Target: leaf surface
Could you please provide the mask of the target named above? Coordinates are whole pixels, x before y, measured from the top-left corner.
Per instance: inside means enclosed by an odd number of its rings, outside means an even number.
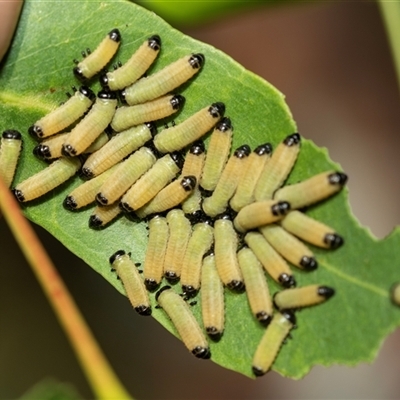
[[[205,106],[216,101],[224,102],[235,129],[233,148],[245,143],[253,147],[268,140],[275,146],[287,135],[295,132],[297,128],[282,94],[270,84],[245,69],[219,50],[184,35],[153,14],[128,1],[98,2],[89,1],[73,2],[25,1],[18,30],[9,55],[3,63],[0,75],[0,113],[3,129],[19,129],[24,135],[24,148],[15,182],[19,182],[47,166],[32,155],[32,150],[36,143],[27,133],[28,127],[66,98],[64,93],[73,85],[79,85],[72,72],[74,58],[80,59],[80,52],[88,47],[94,48],[111,29],[118,28],[122,35],[122,46],[113,61],[125,62],[140,44],[151,35],[160,34],[163,45],[160,56],[149,72],[157,71],[180,57],[193,52],[202,52],[207,59],[203,70],[189,83],[178,89],[187,99],[182,113],[174,117],[178,123]],[[399,230],[395,231],[384,240],[378,241],[354,219],[349,209],[346,188],[340,194],[309,209],[308,214],[335,228],[345,238],[346,244],[335,252],[313,248],[320,265],[313,273],[304,273],[293,268],[299,286],[316,282],[336,288],[336,295],[326,304],[297,313],[298,329],[292,332],[293,340],[283,347],[272,369],[288,377],[301,378],[316,364],[329,365],[337,363],[350,365],[373,360],[383,340],[400,322],[400,311],[389,302],[389,288],[398,278],[399,253],[393,250],[399,246]],[[72,213],[63,209],[62,202],[66,195],[81,182],[77,176],[53,192],[23,206],[26,217],[43,227],[123,293],[123,288],[110,269],[108,258],[119,249],[132,252],[132,258],[137,262],[143,262],[147,241],[146,225],[121,218],[102,231],[88,229],[88,220],[92,209]],[[220,343],[211,343],[212,360],[225,367],[250,376],[252,357],[264,330],[251,316],[245,294],[237,295],[226,291],[226,330]],[[341,168],[329,159],[326,149],[317,148],[311,141],[303,140],[300,156],[288,180],[289,183],[305,179],[321,171]],[[170,331],[175,331],[161,310],[154,310],[152,315]],[[196,316],[200,321],[200,304],[192,307]],[[279,289],[274,283],[269,282],[272,293]],[[98,89],[98,84],[94,81],[91,87]]]

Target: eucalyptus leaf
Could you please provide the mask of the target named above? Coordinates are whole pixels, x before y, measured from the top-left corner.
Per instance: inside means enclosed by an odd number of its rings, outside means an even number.
[[[31,154],[36,143],[27,133],[28,127],[66,98],[64,93],[73,85],[80,85],[72,73],[74,58],[80,59],[80,52],[88,47],[94,48],[112,28],[118,28],[122,35],[122,45],[112,62],[125,62],[144,40],[155,33],[162,37],[162,51],[149,73],[157,71],[180,57],[193,52],[205,54],[206,61],[202,71],[178,90],[187,98],[183,111],[174,117],[177,123],[212,102],[221,101],[226,104],[226,115],[231,118],[235,129],[233,149],[246,142],[252,147],[268,141],[275,146],[287,135],[295,132],[297,128],[282,94],[270,84],[244,68],[219,50],[184,35],[170,26],[154,14],[128,1],[99,2],[95,1],[73,1],[55,2],[27,0],[25,4],[14,42],[0,72],[0,105],[1,129],[18,129],[24,134],[24,148],[15,182],[19,182],[47,166]],[[272,368],[283,375],[298,379],[305,375],[313,365],[352,364],[373,360],[384,338],[400,324],[400,311],[389,302],[389,287],[399,278],[398,267],[400,255],[394,249],[399,246],[399,233],[397,229],[384,240],[378,241],[353,218],[345,191],[309,209],[307,214],[335,228],[345,239],[345,246],[335,251],[312,248],[319,262],[319,269],[308,273],[293,268],[298,286],[319,283],[336,288],[336,295],[325,304],[314,308],[305,309],[297,314],[298,328],[292,332],[292,338],[282,349]],[[121,217],[104,230],[98,231],[87,228],[91,207],[75,213],[63,209],[62,203],[67,194],[82,182],[76,177],[59,188],[37,200],[22,206],[27,217],[47,230],[124,294],[122,286],[110,269],[109,258],[119,248],[131,253],[135,262],[143,262],[147,241],[146,223],[136,223]],[[211,343],[212,361],[251,377],[251,359],[264,330],[251,315],[245,294],[234,294],[226,291],[226,329],[220,343]],[[287,183],[300,181],[320,172],[341,167],[329,160],[327,151],[304,139],[298,160]],[[153,316],[169,330],[176,333],[162,310],[153,309]],[[193,307],[194,315],[201,321],[199,304]],[[269,282],[272,293],[279,289],[273,282]],[[98,83],[92,81],[91,88],[99,89]]]

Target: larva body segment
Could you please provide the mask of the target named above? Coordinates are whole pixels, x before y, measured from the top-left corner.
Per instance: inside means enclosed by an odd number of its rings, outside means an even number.
[[[142,78],[125,89],[122,93],[122,95],[126,102],[130,105],[140,104],[157,98],[172,91],[183,84],[199,71],[204,63],[204,55],[200,54],[193,54],[184,57],[176,61],[157,72],[147,77]]]
[[[76,156],[84,152],[100,135],[107,127],[111,121],[117,106],[117,100],[114,92],[99,91],[97,100],[89,112],[68,134],[62,147],[62,155],[71,157]]]
[[[121,37],[120,33],[118,29],[114,29],[107,34],[107,35],[100,43],[94,51],[89,53],[82,61],[77,63],[77,66],[73,68],[73,72],[77,78],[84,81],[89,79],[95,75],[103,69],[108,63],[117,51],[119,47],[121,41]]]
[[[100,76],[100,82],[104,88],[105,86],[110,90],[114,91],[123,89],[137,81],[148,69],[157,57],[161,48],[161,38],[157,35],[153,35],[144,42],[124,65],[112,72],[108,72]]]
[[[7,130],[2,133],[0,152],[0,175],[4,183],[9,188],[12,184],[17,167],[18,162],[22,148],[22,138],[20,132],[13,130]]]
[[[158,303],[170,318],[183,342],[190,352],[198,358],[205,359],[209,359],[211,356],[208,343],[206,338],[198,323],[186,302],[168,286],[165,286],[157,292],[156,297]]]
[[[210,105],[202,109],[179,124],[169,128],[165,129],[156,136],[153,143],[159,152],[164,153],[176,151],[180,150],[198,140],[217,124],[222,117],[225,111],[225,104],[218,102]]]
[[[65,158],[60,158],[41,171],[22,182],[17,185],[14,190],[14,193],[19,202],[26,202],[38,198],[52,190],[63,183],[76,174],[82,163],[77,159],[73,158],[69,159]]]
[[[39,138],[44,138],[52,135],[58,133],[72,124],[85,114],[85,113],[92,105],[95,99],[95,95],[91,89],[86,86],[81,86],[69,100],[68,100],[62,105],[40,119],[33,125],[29,127],[28,132],[33,136]]]

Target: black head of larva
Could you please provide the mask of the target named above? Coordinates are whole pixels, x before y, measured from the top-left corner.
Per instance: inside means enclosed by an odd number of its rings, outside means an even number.
[[[108,88],[108,78],[107,73],[102,73],[99,77],[99,81],[102,87],[104,88]]]
[[[212,326],[204,328],[206,329],[206,331],[207,335],[211,338],[210,339],[216,342],[217,342],[221,339],[222,335],[222,333],[220,330],[213,326]]]
[[[112,30],[108,33],[109,38],[114,41],[118,43],[121,41],[121,36],[120,31],[116,28]]]
[[[286,146],[290,147],[299,144],[301,140],[299,133],[295,133],[286,137],[283,142]]]
[[[72,145],[68,144],[63,144],[62,149],[61,151],[64,156],[69,157],[73,157],[75,156],[77,152],[75,148]]]
[[[33,154],[37,157],[41,159],[50,159],[51,157],[51,152],[49,146],[43,144],[39,144],[33,148]]]
[[[91,100],[94,100],[96,96],[95,95],[93,91],[88,87],[83,85],[84,86],[80,86],[79,91],[82,94]]]
[[[271,321],[272,317],[271,315],[270,315],[266,312],[265,311],[261,311],[261,312],[256,313],[256,317],[259,322],[264,326],[268,326]]]
[[[101,193],[97,193],[95,197],[96,202],[101,206],[105,206],[108,205],[108,199]]]
[[[332,288],[325,286],[320,286],[317,291],[318,295],[323,297],[327,299],[328,299],[334,295],[335,294],[335,290]]]
[[[286,310],[281,312],[281,314],[290,322],[294,325],[296,324],[296,317],[294,312],[290,310]]]
[[[205,151],[205,146],[203,141],[199,140],[193,143],[189,150],[190,154],[196,155],[200,155],[204,153]]]
[[[212,103],[208,110],[212,117],[215,118],[219,118],[223,117],[226,108],[224,103],[220,102]]]
[[[19,202],[24,202],[25,200],[25,198],[22,191],[21,190],[13,189],[12,191],[14,195]]]
[[[147,128],[148,128],[150,132],[152,137],[154,138],[157,133],[157,127],[155,123],[153,122],[146,122],[145,124]]]
[[[190,58],[189,59],[189,63],[191,67],[195,69],[199,69],[203,66],[205,61],[205,57],[203,54],[199,53],[195,54],[192,54]]]
[[[177,94],[172,97],[170,101],[171,105],[174,110],[178,110],[183,107],[183,106],[185,103],[185,97],[179,94]]]
[[[171,271],[166,271],[164,275],[167,281],[172,284],[176,284],[180,279],[180,277],[175,273],[177,272]]]
[[[260,377],[266,374],[267,371],[266,371],[261,368],[256,366],[252,366],[252,370],[253,374],[257,377]]]
[[[295,278],[291,275],[285,274],[287,273],[283,273],[279,275],[278,280],[281,285],[286,288],[288,288],[295,287],[297,284]]]
[[[159,288],[160,282],[156,282],[155,280],[150,278],[146,278],[144,281],[144,283],[146,287],[149,292],[153,292]]]
[[[344,186],[348,179],[348,176],[344,173],[338,172],[336,172],[329,175],[328,176],[328,180],[330,184],[335,185],[337,185]]]
[[[184,161],[184,158],[180,152],[176,151],[172,153],[170,153],[170,156],[174,162],[175,162],[178,167],[178,168],[182,169]]]
[[[83,73],[81,69],[77,66],[73,68],[73,72],[76,77],[82,81],[85,81],[86,79],[86,78]]]
[[[73,197],[72,196],[68,196],[64,199],[63,204],[64,208],[65,208],[71,211],[75,210],[77,208],[77,204]]]
[[[99,216],[95,215],[91,215],[89,218],[89,220],[88,224],[91,229],[98,229],[102,227],[103,223],[103,221]]]
[[[228,288],[232,291],[236,293],[243,293],[245,289],[245,285],[243,281],[239,280],[231,280],[227,285]]]
[[[267,154],[268,155],[272,153],[273,149],[272,145],[270,143],[266,143],[260,145],[254,149],[254,153],[260,156]]]
[[[152,35],[148,40],[148,46],[152,49],[156,51],[158,51],[161,47],[161,39],[159,35]]]
[[[224,117],[218,123],[215,128],[216,129],[222,132],[226,132],[230,130],[233,130],[233,125],[232,127],[231,119],[228,117]]]
[[[231,222],[232,218],[232,215],[228,212],[226,211],[218,215],[213,219],[217,220],[221,220],[219,219],[226,220],[230,220]]]
[[[248,157],[251,151],[251,150],[249,146],[245,144],[241,146],[234,151],[234,156],[241,159],[242,158]]]
[[[37,125],[33,125],[28,128],[28,133],[32,136],[36,138],[41,138],[43,135],[43,131],[41,127]]]
[[[134,211],[130,205],[126,202],[120,202],[119,205],[120,209],[124,212],[131,213]]]
[[[201,359],[210,359],[211,355],[209,348],[200,346],[197,346],[191,351],[194,356]]]
[[[171,286],[166,285],[164,286],[158,290],[155,296],[156,301],[158,301],[158,299],[161,293],[167,290],[170,290],[171,288]]]
[[[274,216],[283,216],[287,214],[290,211],[291,207],[290,203],[286,201],[279,201],[279,202],[271,206],[271,211]]]
[[[90,168],[84,167],[83,167],[81,171],[81,174],[84,178],[89,179],[93,178],[94,174]]]
[[[182,285],[182,290],[186,298],[188,298],[188,299],[196,296],[198,292],[198,288],[195,288],[191,285]]]
[[[143,316],[150,316],[152,314],[152,310],[150,306],[142,305],[141,305],[134,308],[136,312]]]
[[[181,185],[184,190],[187,191],[191,191],[195,188],[197,181],[196,177],[192,175],[188,176],[184,176],[181,181]]]
[[[112,264],[119,258],[125,255],[127,253],[123,250],[119,250],[113,254],[109,259],[109,263]]]
[[[344,242],[344,239],[339,235],[335,233],[328,233],[324,236],[323,241],[324,243],[328,245],[330,249],[336,249],[342,246]]]
[[[19,131],[10,129],[11,130],[5,130],[2,135],[2,138],[7,139],[21,140],[21,134]]]
[[[100,91],[99,91],[97,95],[98,98],[105,100],[112,100],[117,99],[117,95],[116,92],[111,91],[104,89]]]
[[[300,261],[300,264],[305,270],[310,271],[317,269],[318,265],[318,263],[314,257],[304,256],[303,256]]]

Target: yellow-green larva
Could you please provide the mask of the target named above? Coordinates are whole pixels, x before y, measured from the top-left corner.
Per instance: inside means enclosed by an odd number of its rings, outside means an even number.
[[[229,156],[231,148],[233,129],[230,118],[224,117],[216,126],[211,135],[203,170],[200,181],[200,186],[205,190],[210,191],[214,190],[221,175]]]
[[[296,281],[288,264],[282,257],[267,241],[261,233],[255,231],[251,231],[246,234],[244,238],[245,242],[256,256],[268,274],[278,283],[287,288],[296,286]]]
[[[109,260],[112,267],[116,272],[122,283],[126,292],[128,298],[133,307],[140,315],[147,316],[151,315],[152,310],[147,290],[139,273],[135,264],[124,250],[119,250],[111,256]]]
[[[194,297],[200,289],[202,260],[207,251],[211,248],[214,239],[213,228],[208,220],[204,222],[200,222],[194,225],[192,234],[187,245],[182,265],[181,275],[181,279],[180,281],[183,291],[187,297]]]
[[[160,284],[163,276],[163,267],[169,234],[169,230],[166,218],[158,215],[157,215],[150,219],[148,226],[149,228],[149,235],[147,249],[145,257],[143,273],[144,275],[144,282],[147,290],[152,291],[156,290]]]
[[[51,160],[59,158],[62,156],[62,147],[69,132],[55,135],[43,141],[34,147],[33,154],[39,158],[45,160]],[[83,152],[87,154],[92,153],[98,150],[107,143],[109,139],[108,135],[103,131],[97,139]]]
[[[112,204],[120,199],[129,188],[145,173],[155,164],[156,158],[151,150],[146,147],[141,147],[141,148],[124,160],[110,169],[113,169],[112,174],[103,183],[99,188],[95,196],[97,203],[102,206]]]
[[[154,139],[154,144],[158,151],[165,153],[180,150],[199,139],[215,126],[222,117],[225,111],[225,105],[221,102],[216,102],[202,109],[188,118],[184,121],[172,127],[162,130]]]
[[[255,255],[249,247],[245,246],[237,252],[237,256],[240,267],[246,288],[246,293],[251,310],[256,319],[263,325],[268,325],[272,319],[273,311],[273,305],[271,296],[269,291],[266,277],[262,266]]]
[[[135,211],[142,207],[156,196],[168,183],[172,181],[179,172],[183,163],[183,157],[178,153],[172,153],[166,155],[160,159],[140,178],[132,186],[121,199],[121,207],[127,212]]]
[[[90,155],[82,167],[82,174],[88,178],[91,178],[103,172],[126,157],[149,141],[155,135],[157,131],[153,122],[140,125],[121,132],[116,135],[98,151]]]
[[[213,254],[208,254],[203,260],[201,275],[201,307],[203,324],[208,335],[212,339],[218,341],[221,337],[224,331],[225,316],[224,293],[224,289],[215,265],[215,258]]]
[[[280,291],[274,294],[273,300],[275,305],[277,309],[281,310],[285,310],[289,309],[293,310],[304,307],[315,305],[324,302],[330,298],[335,294],[335,290],[327,286],[324,286],[315,284],[297,288],[293,288]]]
[[[214,217],[222,213],[226,210],[229,201],[234,194],[239,180],[251,150],[248,145],[242,145],[237,149],[227,162],[215,189],[211,196],[204,199],[202,206],[205,213],[210,217]]]
[[[162,212],[178,206],[193,192],[197,182],[195,176],[182,176],[163,188],[155,197],[142,207],[136,211],[136,215],[140,218],[143,218],[149,215]]]
[[[116,166],[108,170],[94,178],[90,180],[84,182],[73,190],[64,200],[63,204],[65,208],[72,211],[83,207],[94,202],[98,191],[103,184],[113,172],[116,167]]]
[[[73,60],[77,65],[72,69],[75,76],[82,80],[90,79],[104,68],[118,50],[121,40],[121,36],[118,29],[112,29],[93,52],[87,51],[81,53],[85,58],[80,62]]]
[[[166,217],[169,229],[169,235],[164,262],[164,275],[168,282],[173,283],[178,282],[180,278],[184,254],[192,231],[191,224],[189,220],[181,209],[174,209],[169,211]]]
[[[89,227],[93,229],[101,229],[105,227],[109,223],[115,219],[121,212],[121,210],[118,204],[119,203],[115,203],[107,206],[96,206],[92,214],[89,218]]]
[[[301,138],[297,132],[286,137],[283,142],[280,143],[272,154],[271,159],[266,164],[259,178],[254,191],[255,200],[258,201],[272,199],[274,192],[280,187],[281,187],[291,171],[297,159],[298,154],[300,150]]]
[[[12,184],[16,170],[22,147],[22,138],[20,132],[13,130],[5,130],[2,135],[1,141],[0,152],[0,176],[7,187],[10,187]]]
[[[19,202],[26,202],[38,198],[52,190],[63,183],[76,174],[82,164],[77,158],[60,158],[41,171],[23,181],[17,185],[13,191]]]
[[[327,171],[314,176],[297,184],[287,185],[282,188],[277,190],[274,196],[274,199],[288,201],[291,205],[291,209],[298,209],[313,204],[326,198],[336,193],[342,189],[347,180],[347,175],[341,172]]]
[[[280,220],[290,211],[290,205],[287,201],[266,200],[252,203],[242,208],[234,219],[234,225],[237,231],[242,233]]]
[[[393,284],[390,290],[390,298],[393,304],[397,306],[398,307],[400,307],[400,283],[398,282],[394,284]]]
[[[294,313],[290,311],[285,311],[281,313],[278,312],[274,315],[272,320],[266,329],[253,357],[252,366],[252,370],[255,376],[261,376],[269,371],[284,341],[296,323],[296,319]]]
[[[137,81],[149,68],[156,58],[161,48],[161,38],[157,35],[153,35],[144,42],[124,65],[112,72],[108,72],[100,76],[100,82],[103,87],[106,87],[110,90],[114,91],[123,89]]]
[[[95,99],[95,95],[91,89],[86,86],[81,86],[70,99],[60,106],[40,119],[33,125],[29,127],[28,131],[33,137],[42,138],[50,136],[59,132],[66,128],[79,119],[92,105]]]
[[[193,54],[184,57],[170,64],[161,70],[147,77],[140,79],[122,91],[122,96],[129,105],[141,104],[159,97],[172,91],[183,84],[199,71],[204,63],[204,55],[200,54]]]
[[[88,113],[68,134],[62,147],[62,154],[65,156],[76,156],[84,152],[100,135],[107,127],[111,121],[117,106],[117,99],[115,93],[102,90],[99,92],[95,103]]]
[[[314,270],[319,266],[312,252],[299,240],[280,226],[276,224],[271,224],[259,228],[260,231],[272,247],[288,261],[299,268],[309,271]]]
[[[181,207],[186,214],[193,214],[200,211],[201,207],[201,195],[199,187],[199,182],[200,178],[203,168],[205,157],[205,147],[203,141],[195,141],[192,145],[186,154],[185,160],[183,166],[181,174],[182,176],[186,176],[191,175],[196,177],[197,183],[193,191],[186,200],[182,203]]]
[[[244,170],[242,174],[235,193],[233,197],[231,198],[230,203],[231,208],[236,211],[240,211],[245,206],[255,201],[254,190],[260,175],[265,165],[270,158],[272,151],[272,147],[270,143],[266,143],[259,146],[250,154]]]
[[[214,250],[216,267],[220,278],[224,285],[234,291],[239,292],[244,291],[244,284],[242,274],[238,263],[237,256],[238,238],[229,215],[225,214],[220,216],[214,223]]]
[[[149,102],[132,106],[125,106],[117,108],[115,114],[111,123],[111,127],[117,132],[119,132],[129,128],[146,122],[159,120],[167,117],[175,113],[182,108],[185,102],[185,98],[178,94],[176,95],[167,95]]]
[[[191,311],[188,305],[182,297],[176,293],[168,286],[165,286],[156,293],[156,299],[163,310],[164,310],[171,320],[183,342],[190,352],[198,358],[205,359],[209,359],[211,356],[208,343],[206,338],[197,321]]]
[[[332,228],[310,217],[299,211],[295,210],[288,213],[281,221],[281,226],[286,230],[301,239],[316,246],[329,249],[336,249],[343,245],[344,241],[342,237],[338,234]]]

